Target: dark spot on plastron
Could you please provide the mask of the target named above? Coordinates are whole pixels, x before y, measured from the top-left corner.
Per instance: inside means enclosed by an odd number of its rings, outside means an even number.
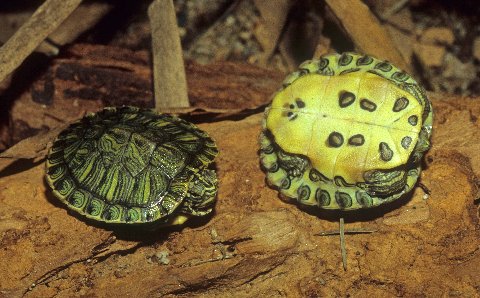
[[[367,99],[362,99],[360,102],[360,106],[361,108],[370,112],[371,112],[375,111],[377,107],[375,103]]]
[[[302,99],[298,98],[295,100],[295,101],[297,105],[298,108],[303,108],[305,107],[305,103]]]
[[[349,138],[348,143],[349,145],[356,146],[360,146],[364,144],[365,142],[364,136],[361,134],[356,134]]]
[[[383,161],[389,161],[391,160],[393,156],[393,152],[390,148],[387,143],[383,142],[380,142],[379,146],[379,150],[380,156]]]
[[[401,145],[404,149],[408,149],[408,148],[410,145],[412,141],[412,138],[410,136],[406,136],[404,137],[403,137],[401,141]]]
[[[413,125],[411,126],[416,126],[418,122],[418,117],[415,115],[413,115],[409,117],[408,120],[409,124]]]
[[[392,112],[398,112],[403,110],[407,107],[409,103],[408,99],[404,97],[399,97],[395,102],[392,110],[394,111]]]
[[[330,145],[332,147],[337,148],[341,146],[343,144],[344,140],[343,136],[339,133],[337,132],[333,132],[329,135],[328,140],[328,145]]]
[[[355,100],[356,99],[355,95],[351,92],[347,91],[341,91],[339,95],[339,104],[341,108],[344,108],[351,105]]]

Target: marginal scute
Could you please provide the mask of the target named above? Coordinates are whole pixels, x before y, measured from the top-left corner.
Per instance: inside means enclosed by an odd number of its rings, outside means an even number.
[[[373,62],[373,58],[369,56],[365,55],[366,56],[360,57],[357,61],[357,65],[360,66],[368,65],[372,63]]]
[[[280,188],[285,189],[286,189],[290,188],[291,182],[289,178],[287,177],[285,177],[281,182]]]
[[[348,208],[352,206],[352,199],[348,193],[338,191],[336,192],[335,193],[335,199],[340,209],[344,209]]]
[[[372,206],[373,205],[373,201],[371,197],[366,192],[362,191],[356,191],[355,195],[357,203],[364,208],[368,208]]]
[[[380,62],[375,65],[375,69],[378,69],[384,72],[388,72],[392,70],[393,67],[392,66],[390,63],[383,61],[384,62]]]
[[[407,81],[409,79],[409,75],[402,71],[399,71],[392,74],[392,79],[396,81],[403,82]]]
[[[345,66],[351,63],[353,59],[353,56],[347,53],[343,53],[340,57],[338,61],[338,64],[341,66]]]
[[[322,207],[329,206],[331,202],[331,200],[330,196],[328,192],[319,188],[316,191],[315,196],[318,206]]]
[[[301,201],[305,201],[309,199],[311,190],[310,191],[310,187],[307,185],[301,185],[303,186],[299,187],[297,192],[298,194],[298,200]]]

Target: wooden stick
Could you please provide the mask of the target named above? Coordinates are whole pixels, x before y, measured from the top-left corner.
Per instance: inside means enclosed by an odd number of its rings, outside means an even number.
[[[344,225],[344,217],[340,218],[339,228],[340,234],[340,241],[342,260],[343,268],[346,272],[347,269],[347,265],[346,250],[345,244]]]
[[[150,19],[152,39],[154,91],[155,95],[155,107],[157,111],[167,108],[181,108],[190,106],[188,98],[185,70],[179,34],[174,7],[172,0],[154,0],[147,11]]]
[[[46,0],[34,13],[27,22],[21,26],[18,30],[0,49],[0,83],[12,72],[37,48],[39,44],[63,22],[76,8],[83,0]]]
[[[399,51],[395,46],[390,36],[367,6],[361,0],[345,0],[341,1],[327,0],[325,2],[339,20],[341,24],[356,46],[363,54],[370,54],[379,58],[388,60],[401,69],[409,73],[413,72],[411,67],[403,58]]]

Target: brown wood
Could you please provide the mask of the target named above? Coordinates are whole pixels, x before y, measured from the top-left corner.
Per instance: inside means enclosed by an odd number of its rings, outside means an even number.
[[[388,60],[401,69],[409,73],[413,72],[409,64],[407,64],[393,42],[387,31],[381,26],[378,20],[364,3],[359,0],[345,0],[341,1],[331,0],[326,0],[326,3],[339,20],[340,23],[353,41],[356,46],[361,53],[369,54],[379,58]]]
[[[93,112],[105,106],[131,105],[141,107],[154,108],[150,61],[147,51],[134,51],[117,47],[79,44],[64,50],[64,56],[55,59],[51,66],[39,80],[35,81],[29,92],[16,100],[10,112],[10,124],[11,145],[26,137],[75,120],[81,117],[87,112]],[[218,62],[207,66],[187,61],[186,66],[189,89],[188,95],[192,104],[189,108],[178,108],[164,109],[164,112],[206,114],[203,118],[211,119],[221,117],[226,117],[230,114],[255,110],[269,102],[271,94],[278,89],[285,74],[244,63]]]
[[[29,20],[24,24],[20,28],[0,49],[0,83],[25,60],[45,38],[57,28],[76,8],[83,0],[46,0],[35,12]]]
[[[180,108],[189,107],[190,105],[187,93],[187,86],[183,56],[175,11],[172,0],[154,0],[148,10],[152,34],[153,70],[155,97],[155,106],[157,111],[161,111],[166,108]]]

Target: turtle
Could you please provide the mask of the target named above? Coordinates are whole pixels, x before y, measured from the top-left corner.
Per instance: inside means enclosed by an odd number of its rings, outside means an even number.
[[[433,110],[425,91],[412,77],[389,62],[368,55],[346,52],[341,54],[330,54],[302,63],[298,70],[287,76],[279,90],[274,94],[271,102],[265,110],[260,137],[260,159],[268,183],[280,192],[281,196],[297,200],[299,204],[326,209],[344,211],[372,208],[402,198],[414,188],[421,171],[421,159],[430,146],[430,138],[432,131]]]
[[[191,216],[203,216],[211,213],[216,200],[217,180],[215,171],[209,168],[218,153],[214,140],[206,133],[193,124],[169,114],[158,114],[152,110],[128,106],[108,107],[96,113],[90,113],[78,121],[71,124],[58,135],[48,153],[46,160],[46,180],[53,192],[54,196],[77,214],[102,223],[124,226],[161,226],[182,224]]]

